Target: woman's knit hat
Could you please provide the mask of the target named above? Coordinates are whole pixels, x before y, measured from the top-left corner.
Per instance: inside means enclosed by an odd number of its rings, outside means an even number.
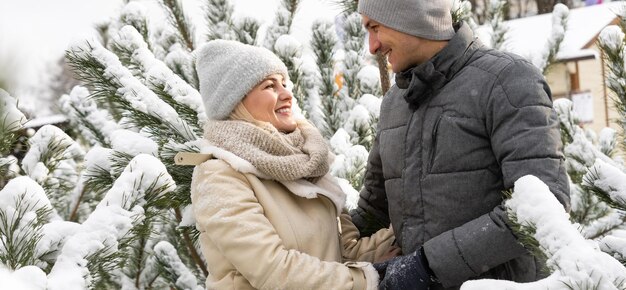
[[[392,29],[411,35],[432,40],[450,40],[455,34],[452,22],[451,11],[451,0],[360,0],[358,4],[358,12]]]
[[[284,63],[273,53],[265,48],[244,44],[236,41],[222,40],[212,40],[201,46],[196,52],[196,68],[199,80],[199,90],[203,100],[207,117],[214,120],[222,120],[227,118],[239,102],[258,84],[268,76],[274,74],[280,74],[288,81],[288,72]]]

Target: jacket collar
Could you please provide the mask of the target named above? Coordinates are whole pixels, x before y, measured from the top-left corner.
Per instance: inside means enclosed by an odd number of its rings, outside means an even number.
[[[455,35],[442,50],[426,62],[402,72],[398,73],[395,78],[397,86],[402,89],[408,89],[405,99],[413,110],[416,110],[422,102],[444,86],[464,65],[481,44],[474,36],[468,24],[460,23],[457,27]]]
[[[328,173],[323,176],[314,183],[302,178],[297,180],[277,180],[259,171],[249,162],[231,152],[215,146],[203,138],[191,143],[198,147],[201,153],[196,156],[192,153],[187,155],[189,165],[197,165],[213,157],[222,160],[227,163],[235,170],[244,174],[251,174],[259,178],[264,179],[274,180],[282,184],[292,193],[298,196],[310,199],[317,198],[321,195],[326,197],[334,203],[338,216],[345,207],[347,197],[339,182],[335,177]]]

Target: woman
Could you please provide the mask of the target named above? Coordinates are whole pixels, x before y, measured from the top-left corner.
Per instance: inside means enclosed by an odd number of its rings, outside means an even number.
[[[329,174],[329,149],[319,131],[304,120],[295,120],[291,110],[293,96],[285,86],[289,76],[285,65],[269,50],[232,41],[216,40],[207,43],[198,50],[196,63],[202,96],[208,118],[204,136],[207,143],[201,151],[215,157],[205,162],[201,156],[194,171],[191,189],[193,210],[200,233],[200,244],[210,272],[206,282],[207,289],[377,289],[378,275],[370,263],[353,261],[378,261],[398,253],[391,245],[394,240],[392,230],[384,229],[369,237],[360,239],[358,231],[344,210],[345,195]]]

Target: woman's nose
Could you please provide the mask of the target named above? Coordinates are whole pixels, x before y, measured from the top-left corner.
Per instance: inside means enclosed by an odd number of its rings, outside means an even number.
[[[293,94],[290,90],[286,88],[281,86],[281,88],[279,92],[279,96],[280,100],[290,100],[293,98]]]

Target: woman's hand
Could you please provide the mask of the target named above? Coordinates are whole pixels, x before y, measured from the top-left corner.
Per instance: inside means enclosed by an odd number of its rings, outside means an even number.
[[[388,251],[382,255],[377,258],[374,262],[375,263],[381,263],[393,258],[401,255],[401,248],[397,246],[393,245],[394,246],[389,247]]]

